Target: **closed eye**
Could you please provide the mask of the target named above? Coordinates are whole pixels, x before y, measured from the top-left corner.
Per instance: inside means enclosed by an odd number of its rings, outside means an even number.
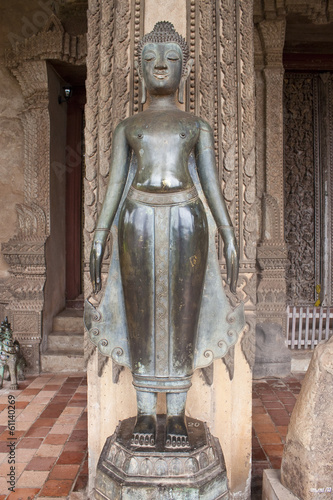
[[[175,52],[169,52],[167,55],[167,59],[173,61],[178,61],[180,58],[179,54],[178,54]]]
[[[156,57],[156,55],[152,52],[147,52],[144,56],[144,60],[148,62],[149,62],[155,59]]]

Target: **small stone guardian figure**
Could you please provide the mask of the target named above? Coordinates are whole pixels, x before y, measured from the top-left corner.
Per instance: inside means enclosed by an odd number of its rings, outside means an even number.
[[[96,309],[88,300],[86,304],[85,321],[91,339],[105,355],[109,355],[118,363],[131,369],[137,396],[137,415],[132,442],[133,446],[153,447],[156,441],[156,409],[157,393],[166,392],[165,448],[185,448],[189,447],[185,413],[185,403],[194,368],[208,365],[216,358],[221,358],[235,342],[244,325],[243,307],[233,312],[224,296],[214,242],[216,227],[223,239],[228,283],[232,292],[236,291],[239,263],[235,234],[222,194],[215,164],[214,140],[211,128],[204,120],[177,108],[176,98],[183,104],[185,84],[193,63],[186,43],[169,22],[158,22],[151,33],[144,36],[137,48],[137,68],[142,86],[142,102],[149,101],[144,111],[122,121],[114,131],[108,190],[98,219],[91,251],[90,270],[94,293],[101,291],[101,268],[109,231],[113,230],[113,246],[109,276],[100,306]]]

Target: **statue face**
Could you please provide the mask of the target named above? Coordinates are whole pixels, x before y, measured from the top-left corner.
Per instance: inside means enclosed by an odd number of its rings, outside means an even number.
[[[179,45],[176,43],[167,42],[169,43],[150,43],[145,45],[142,52],[142,73],[147,89],[151,95],[169,95],[175,93],[179,86],[182,75],[182,51]]]

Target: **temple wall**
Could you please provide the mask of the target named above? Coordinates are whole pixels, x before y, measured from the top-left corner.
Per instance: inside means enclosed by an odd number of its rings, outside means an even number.
[[[65,213],[65,155],[66,109],[58,103],[61,82],[49,65],[48,60],[64,61],[71,64],[84,64],[86,52],[85,35],[71,35],[66,32],[56,14],[60,3],[43,0],[27,2],[17,0],[1,7],[0,50],[0,78],[3,90],[0,100],[0,115],[1,141],[6,141],[1,150],[0,170],[5,171],[2,180],[1,202],[6,216],[1,218],[0,227],[1,256],[0,263],[0,317],[7,315],[27,361],[28,372],[38,373],[40,369],[40,343],[47,340],[47,335],[51,328],[52,318],[64,305],[65,251],[64,243]],[[58,166],[57,170],[51,170],[54,163]]]
[[[2,90],[0,96],[0,148],[1,152],[0,161],[0,213],[7,215],[0,218],[0,244],[7,241],[16,233],[17,219],[15,207],[17,203],[22,203],[24,198],[24,166],[23,129],[19,115],[23,104],[23,100],[22,93],[17,82],[4,65],[3,54],[0,60],[0,85]],[[2,254],[0,254],[0,279],[8,277],[8,265],[5,261]]]

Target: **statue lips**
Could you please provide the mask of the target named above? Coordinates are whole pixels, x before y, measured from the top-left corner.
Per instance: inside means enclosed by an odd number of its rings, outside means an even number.
[[[169,73],[164,71],[165,72],[154,72],[153,75],[155,78],[161,80],[166,79],[169,75]]]

